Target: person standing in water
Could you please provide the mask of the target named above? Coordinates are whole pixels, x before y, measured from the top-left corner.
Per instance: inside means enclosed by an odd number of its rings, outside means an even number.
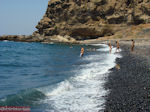
[[[80,57],[82,57],[84,54],[84,48],[82,46],[80,53]]]
[[[135,42],[132,38],[131,42],[132,40],[131,51],[132,53],[134,50],[135,44],[134,46]]]
[[[116,47],[116,53],[118,51],[119,53],[120,48],[119,41],[116,41],[116,45],[117,49]]]
[[[110,49],[109,51],[111,54],[112,48],[110,41],[108,45]]]

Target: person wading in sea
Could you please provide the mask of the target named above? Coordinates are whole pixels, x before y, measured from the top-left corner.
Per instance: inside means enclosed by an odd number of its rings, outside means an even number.
[[[82,46],[80,53],[80,57],[82,57],[84,54],[84,48]]]
[[[120,49],[119,41],[116,41],[116,45],[117,49],[116,47],[116,53],[118,51],[119,53]]]
[[[111,54],[112,48],[111,43],[109,41],[108,45],[110,49],[109,51]]]
[[[131,50],[132,53],[134,50],[135,44],[134,46],[135,42],[134,40],[130,40],[132,41]]]

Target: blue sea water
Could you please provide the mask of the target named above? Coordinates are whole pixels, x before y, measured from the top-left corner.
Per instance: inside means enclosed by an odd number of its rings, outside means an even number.
[[[2,41],[0,43],[0,106],[30,106],[32,112],[50,112],[48,111],[57,112],[96,112],[103,109],[105,100],[103,96],[107,95],[109,91],[104,89],[103,85],[106,81],[109,69],[115,66],[115,59],[121,55],[113,53],[110,55],[108,46],[100,44],[98,45],[78,45],[56,44],[28,43],[22,42],[18,42]],[[85,47],[85,55],[80,59],[80,51],[81,47]]]

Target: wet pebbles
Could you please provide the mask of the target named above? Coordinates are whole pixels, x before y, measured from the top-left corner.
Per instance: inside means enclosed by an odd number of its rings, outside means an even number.
[[[127,45],[126,47],[124,46],[122,54],[123,57],[120,60],[119,57],[116,61],[117,64],[120,65],[120,69],[118,69],[114,68],[110,70],[111,72],[106,80],[107,80],[107,83],[105,85],[105,89],[108,90],[109,90],[109,94],[106,97],[105,110],[103,111],[108,112],[150,112],[150,68],[149,70],[150,67],[146,59],[142,58],[137,55],[134,55],[127,50]]]

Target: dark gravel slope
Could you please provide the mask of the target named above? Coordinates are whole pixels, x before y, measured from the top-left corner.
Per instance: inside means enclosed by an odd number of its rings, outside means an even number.
[[[122,53],[123,57],[121,59],[117,59],[115,63],[119,64],[121,69],[119,70],[118,70],[115,68],[111,69],[111,71],[112,71],[108,77],[107,82],[105,85],[105,88],[111,92],[106,97],[105,110],[103,111],[108,112],[150,112],[150,68],[149,70],[150,67],[147,59],[139,56],[140,55],[135,55],[135,53],[130,53],[129,50],[126,50],[130,47],[124,45]]]

